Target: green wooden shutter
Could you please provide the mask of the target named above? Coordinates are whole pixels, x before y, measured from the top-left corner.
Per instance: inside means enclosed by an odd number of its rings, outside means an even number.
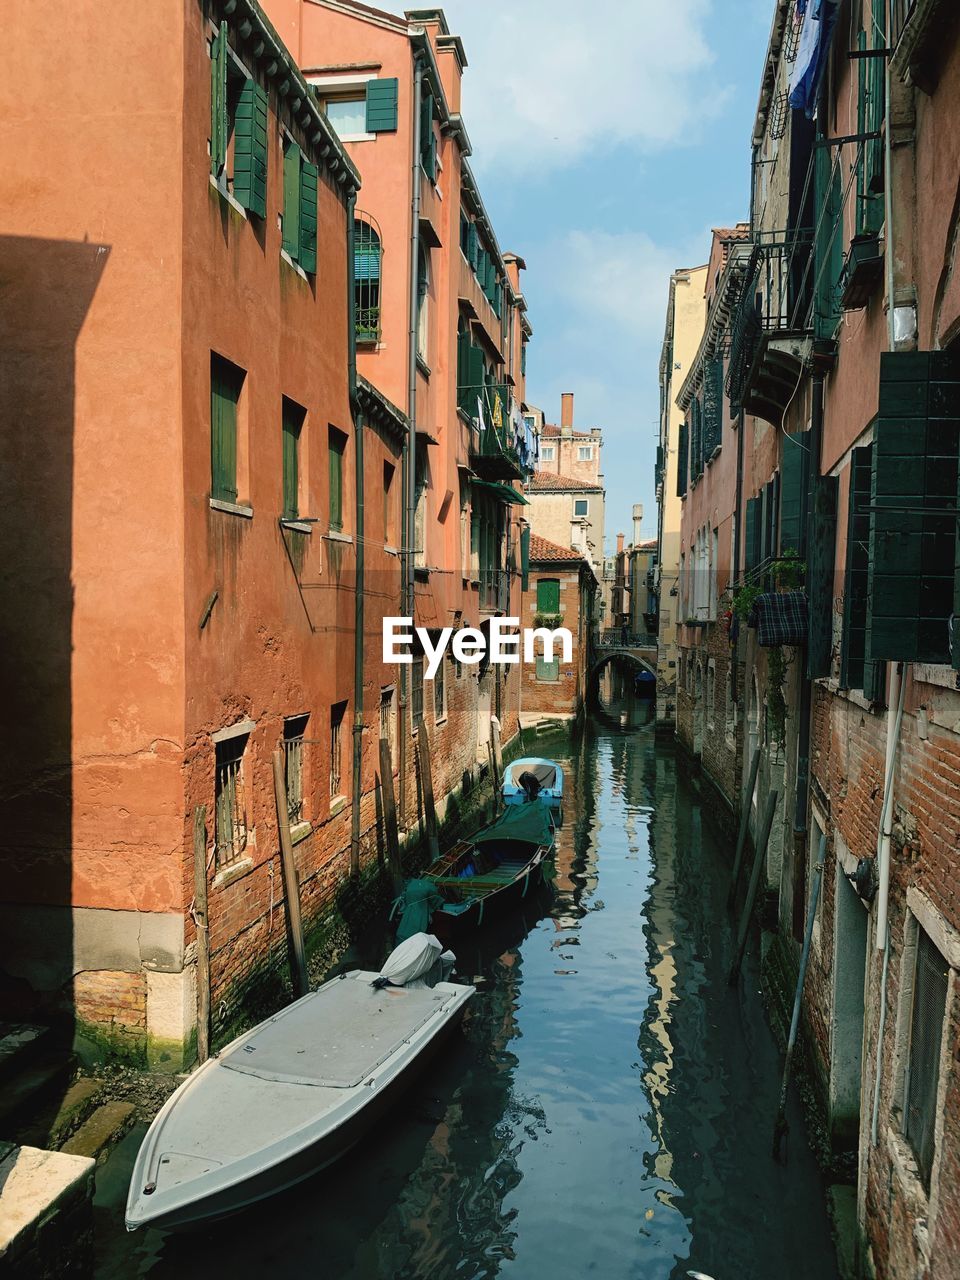
[[[689,433],[687,424],[684,420],[679,426],[678,439],[678,449],[676,487],[677,496],[683,497],[687,493],[688,473],[688,457],[689,445],[688,441]]]
[[[866,648],[868,658],[933,663],[950,663],[949,620],[953,610],[956,575],[956,515],[960,445],[960,356],[945,352],[882,353],[879,404],[873,452]]]
[[[872,445],[852,450],[851,454],[843,617],[840,658],[840,683],[843,688],[862,689],[865,683],[865,636],[867,605],[868,545],[870,516],[869,512],[872,468]]]
[[[864,164],[867,198],[865,231],[878,232],[884,220],[884,141],[878,137],[867,140],[864,145]],[[877,132],[881,130],[886,112],[885,95],[885,60],[882,56],[868,59],[868,81],[865,124],[867,132]],[[874,49],[883,49],[886,44],[886,0],[871,0],[871,44]]]
[[[420,127],[421,131],[420,146],[420,156],[423,167],[429,178],[433,180],[436,175],[436,141],[433,126],[433,114],[434,100],[431,92],[426,92],[421,101],[421,114]]]
[[[296,260],[300,250],[300,204],[301,184],[300,177],[301,155],[299,147],[291,141],[287,144],[284,154],[284,194],[282,218],[282,247],[292,259]]]
[[[538,579],[537,584],[537,612],[544,614],[558,614],[560,610],[560,586],[559,579]]]
[[[529,574],[530,552],[531,529],[529,525],[524,525],[521,530],[520,540],[521,586],[522,591],[526,592],[529,588]]]
[[[315,273],[317,269],[317,213],[318,191],[318,167],[305,161],[301,164],[300,185],[299,263],[305,272]]]
[[[808,615],[808,642],[807,659],[808,675],[811,679],[830,675],[832,661],[837,509],[839,481],[834,475],[818,478],[814,489],[810,544],[808,554],[807,583]]]
[[[218,500],[236,503],[237,497],[237,405],[239,385],[232,366],[220,357],[214,355],[211,359],[211,496]]]
[[[228,55],[227,24],[222,20],[217,37],[213,39],[211,51],[211,173],[218,178],[225,167],[228,135],[227,112],[227,67]]]
[[[744,569],[745,573],[750,573],[756,568],[758,561],[758,498],[748,498],[746,503],[745,514]]]
[[[809,463],[808,433],[804,431],[784,436],[781,464],[780,541],[780,554],[790,551],[800,552],[803,539],[803,516],[808,485]]]
[[[839,290],[839,282],[844,260],[845,246],[842,211],[842,187],[839,162],[833,166],[834,150],[827,146],[817,146],[815,152],[815,236],[814,253],[815,265],[814,336],[819,339],[833,339],[841,313]]]
[[[559,680],[559,661],[558,657],[548,663],[542,656],[537,656],[535,670],[536,678],[538,681],[551,682],[555,682]]]
[[[343,459],[345,440],[341,433],[331,429],[328,434],[329,486],[329,520],[331,529],[339,531],[343,526]]]
[[[366,87],[366,131],[370,133],[396,131],[398,123],[398,78],[382,78],[368,81]]]
[[[244,208],[260,217],[264,217],[266,208],[268,99],[265,90],[252,79],[246,79],[236,109],[233,195]]]
[[[295,519],[299,516],[298,501],[299,475],[299,442],[303,416],[292,403],[284,398],[282,406],[282,468],[283,490],[283,514],[285,519]]]
[[[470,222],[467,234],[467,248],[466,255],[474,271],[477,270],[479,247],[479,243],[476,223]]]
[[[486,377],[486,373],[482,350],[478,347],[471,344],[468,353],[468,378],[465,393],[466,412],[473,418],[477,413],[477,398],[482,396]]]

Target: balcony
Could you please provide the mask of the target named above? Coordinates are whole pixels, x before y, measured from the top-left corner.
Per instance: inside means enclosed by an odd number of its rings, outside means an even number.
[[[474,429],[471,433],[470,465],[479,477],[488,480],[514,480],[526,478],[533,470],[533,455],[528,429],[518,414],[519,428],[512,422],[510,409],[511,401],[510,388],[505,384],[491,384],[478,388],[460,386],[458,390],[458,407],[469,418]]]
[[[459,258],[458,299],[463,311],[482,331],[485,341],[500,363],[504,362],[502,325],[467,259],[460,253]]]
[[[813,248],[809,232],[764,234],[754,245],[745,273],[741,295],[733,314],[726,390],[733,406],[778,425],[794,394],[804,365],[812,353]]]

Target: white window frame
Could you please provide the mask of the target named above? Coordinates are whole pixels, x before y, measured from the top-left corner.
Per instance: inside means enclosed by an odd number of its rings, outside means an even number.
[[[574,518],[589,518],[589,500],[584,498],[577,499],[574,499]],[[585,506],[585,510],[580,512],[576,509],[581,503]]]
[[[577,445],[578,451],[577,462],[589,462],[593,460],[593,444],[586,445]]]
[[[927,1207],[926,1222],[917,1224],[916,1238],[924,1257],[929,1262],[931,1242],[934,1238],[940,1195],[940,1180],[944,1151],[943,1119],[952,1065],[950,1031],[955,1015],[960,964],[960,933],[950,925],[932,901],[913,884],[907,887],[907,910],[904,918],[893,1067],[893,1094],[887,1134],[887,1146],[895,1174],[904,1193]],[[915,1164],[911,1147],[903,1131],[903,1114],[905,1075],[910,1049],[914,978],[919,929],[923,928],[949,968],[941,1041],[937,1093],[935,1145],[930,1177],[930,1191],[928,1196]]]
[[[542,445],[540,451],[541,460],[546,461],[555,461],[555,445]]]
[[[342,77],[330,76],[305,76],[306,82],[317,89],[322,111],[326,116],[326,102],[330,99],[354,99],[357,95],[348,91],[361,89],[365,100],[366,86],[369,81],[377,79],[377,72],[366,73]],[[353,134],[337,136],[342,143],[351,143],[377,140],[378,134],[364,131]]]

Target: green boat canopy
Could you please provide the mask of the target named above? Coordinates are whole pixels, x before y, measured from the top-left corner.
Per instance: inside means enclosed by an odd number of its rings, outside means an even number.
[[[550,811],[542,801],[536,800],[522,805],[508,806],[497,820],[473,838],[474,845],[507,839],[527,842],[539,845],[551,844],[553,837],[553,826]]]

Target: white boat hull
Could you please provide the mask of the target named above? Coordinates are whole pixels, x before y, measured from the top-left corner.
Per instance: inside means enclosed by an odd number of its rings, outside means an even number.
[[[195,1072],[169,1099],[148,1130],[134,1166],[126,1210],[127,1230],[149,1225],[175,1230],[226,1216],[292,1186],[338,1160],[384,1115],[458,1022],[474,988],[442,982],[428,989],[390,988],[376,992],[370,985],[377,974],[356,972],[331,981],[236,1040]]]

